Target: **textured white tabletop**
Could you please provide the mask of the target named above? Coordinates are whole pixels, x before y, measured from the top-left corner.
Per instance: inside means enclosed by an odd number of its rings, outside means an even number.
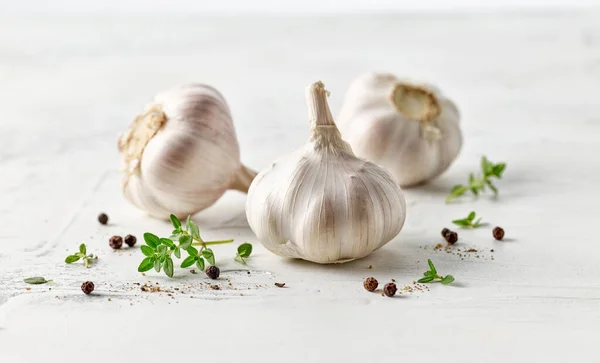
[[[600,204],[600,10],[559,13],[294,17],[205,17],[193,14],[16,16],[0,15],[0,362],[160,362],[165,361],[244,362],[502,362],[539,358],[546,362],[599,361],[600,303],[598,208]],[[309,135],[303,87],[320,78],[331,92],[330,103],[335,115],[351,79],[368,70],[387,71],[437,84],[460,106],[465,144],[452,169],[428,185],[407,190],[408,215],[404,229],[394,241],[365,259],[341,265],[325,266],[281,259],[262,248],[245,223],[244,195],[233,191],[195,218],[207,238],[236,238],[234,245],[214,247],[222,271],[221,291],[209,290],[206,276],[177,268],[173,280],[150,271],[143,277],[135,270],[142,256],[138,248],[112,252],[106,239],[115,234],[169,233],[169,224],[151,219],[127,203],[121,195],[116,136],[159,90],[183,82],[206,82],[222,90],[232,109],[245,164],[258,170],[267,166],[278,156],[302,146]],[[443,204],[449,189],[477,169],[481,155],[508,163],[498,199],[466,197],[450,205]],[[426,292],[405,293],[392,299],[364,291],[361,280],[368,276],[408,285],[425,271],[427,257],[434,260],[439,270],[457,277],[454,286],[431,285]],[[465,256],[432,250],[441,241],[440,229],[474,209],[491,225],[480,229],[460,232],[459,248],[479,250]],[[100,259],[89,270],[62,262],[83,241]],[[231,260],[238,242],[251,241],[256,249],[246,268]],[[56,280],[53,284],[29,286],[21,280],[35,274]],[[174,294],[142,292],[136,284],[149,281]],[[494,225],[504,226],[508,240],[496,243],[489,232]],[[96,282],[96,294],[86,297],[79,289],[85,279]],[[101,210],[109,213],[111,224],[101,227],[95,217]],[[286,282],[284,290],[273,286],[273,282]]]

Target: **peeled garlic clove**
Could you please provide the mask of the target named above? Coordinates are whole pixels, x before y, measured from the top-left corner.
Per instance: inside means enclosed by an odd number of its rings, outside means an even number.
[[[210,86],[199,84],[190,84],[168,90],[157,95],[154,101],[135,120],[128,131],[119,137],[119,148],[123,155],[124,170],[123,191],[128,200],[154,217],[167,219],[171,213],[181,217],[193,214],[212,205],[228,188],[246,192],[256,173],[243,166],[240,161],[239,147],[229,108],[220,93]]]
[[[362,157],[386,168],[401,186],[411,186],[428,180],[437,176],[447,169],[459,153],[462,143],[462,138],[459,126],[459,113],[453,102],[446,98],[434,86],[418,85],[402,80],[391,74],[370,73],[357,78],[351,85],[347,93],[338,121],[342,136],[352,147],[357,156]]]
[[[320,81],[308,87],[306,92],[312,135],[309,143],[303,148],[278,160],[269,168],[258,175],[250,187],[246,207],[247,219],[252,230],[267,249],[280,256],[299,258],[319,263],[345,262],[366,256],[390,241],[399,233],[404,223],[406,212],[404,195],[401,190],[387,171],[373,163],[357,158],[348,143],[343,141],[331,115],[327,101],[327,92]]]

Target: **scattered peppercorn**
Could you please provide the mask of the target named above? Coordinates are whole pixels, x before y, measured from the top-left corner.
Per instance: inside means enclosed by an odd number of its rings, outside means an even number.
[[[102,213],[98,215],[98,220],[102,225],[106,225],[108,221],[108,216],[104,213]]]
[[[500,227],[498,226],[493,229],[493,237],[497,240],[502,240],[504,236],[504,230]]]
[[[375,278],[371,277],[369,277],[365,279],[363,285],[365,289],[372,292],[376,290],[378,286],[378,282]]]
[[[219,269],[217,266],[209,266],[205,271],[206,275],[210,278],[212,279],[216,279],[218,278],[220,274],[220,270]]]
[[[275,286],[281,288],[283,288],[285,285],[285,283],[274,283]]]
[[[451,232],[453,232],[447,228],[443,228],[442,232],[441,230],[441,234],[445,239],[447,235],[447,234]]]
[[[126,237],[125,235],[124,241],[129,247],[133,247],[135,244],[137,240],[135,236],[131,235],[127,235]]]
[[[389,297],[393,297],[396,293],[397,291],[397,287],[395,283],[389,283],[385,285],[383,291],[385,295]]]
[[[458,239],[458,234],[455,232],[451,231],[446,234],[445,239],[449,245],[450,243],[451,245],[456,243]]]
[[[120,236],[112,236],[109,240],[109,245],[114,249],[119,249],[122,247],[123,241],[122,237]]]
[[[90,281],[86,281],[81,285],[81,289],[84,293],[88,295],[94,291],[94,283]]]

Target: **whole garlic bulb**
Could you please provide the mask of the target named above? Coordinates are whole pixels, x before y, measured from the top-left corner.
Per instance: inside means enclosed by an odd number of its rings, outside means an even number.
[[[277,255],[303,259],[319,263],[329,263],[344,262],[363,257],[387,243],[399,233],[405,221],[405,201],[402,191],[388,172],[373,163],[357,158],[348,144],[343,141],[331,115],[327,102],[327,92],[320,81],[308,87],[306,92],[312,135],[309,143],[303,148],[276,161],[270,168],[259,173],[251,185],[247,198],[246,213],[250,227],[264,246]]]
[[[123,153],[124,171],[123,192],[128,200],[154,217],[168,219],[171,212],[181,218],[193,214],[211,205],[229,189],[235,189],[246,193],[256,173],[243,166],[240,161],[239,147],[229,108],[220,93],[212,87],[200,84],[190,84],[174,88],[158,94],[153,102],[134,121],[127,132],[119,137],[119,150]]]
[[[338,120],[338,124],[343,137],[352,147],[357,156],[362,157],[386,168],[401,186],[411,186],[425,181],[437,176],[446,170],[459,153],[462,143],[462,138],[459,126],[459,113],[453,102],[446,98],[434,87],[409,83],[389,74],[370,73],[357,78],[351,85],[347,94]]]

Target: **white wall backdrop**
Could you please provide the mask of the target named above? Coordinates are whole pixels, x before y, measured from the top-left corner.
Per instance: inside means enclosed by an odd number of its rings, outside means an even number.
[[[187,11],[191,12],[244,13],[285,12],[321,13],[378,11],[465,10],[489,10],[519,8],[546,8],[567,7],[600,6],[600,0],[428,0],[424,1],[404,0],[252,0],[108,0],[101,1],[79,0],[0,0],[0,14],[30,12],[56,12],[60,13],[71,12],[137,12],[176,12]]]

